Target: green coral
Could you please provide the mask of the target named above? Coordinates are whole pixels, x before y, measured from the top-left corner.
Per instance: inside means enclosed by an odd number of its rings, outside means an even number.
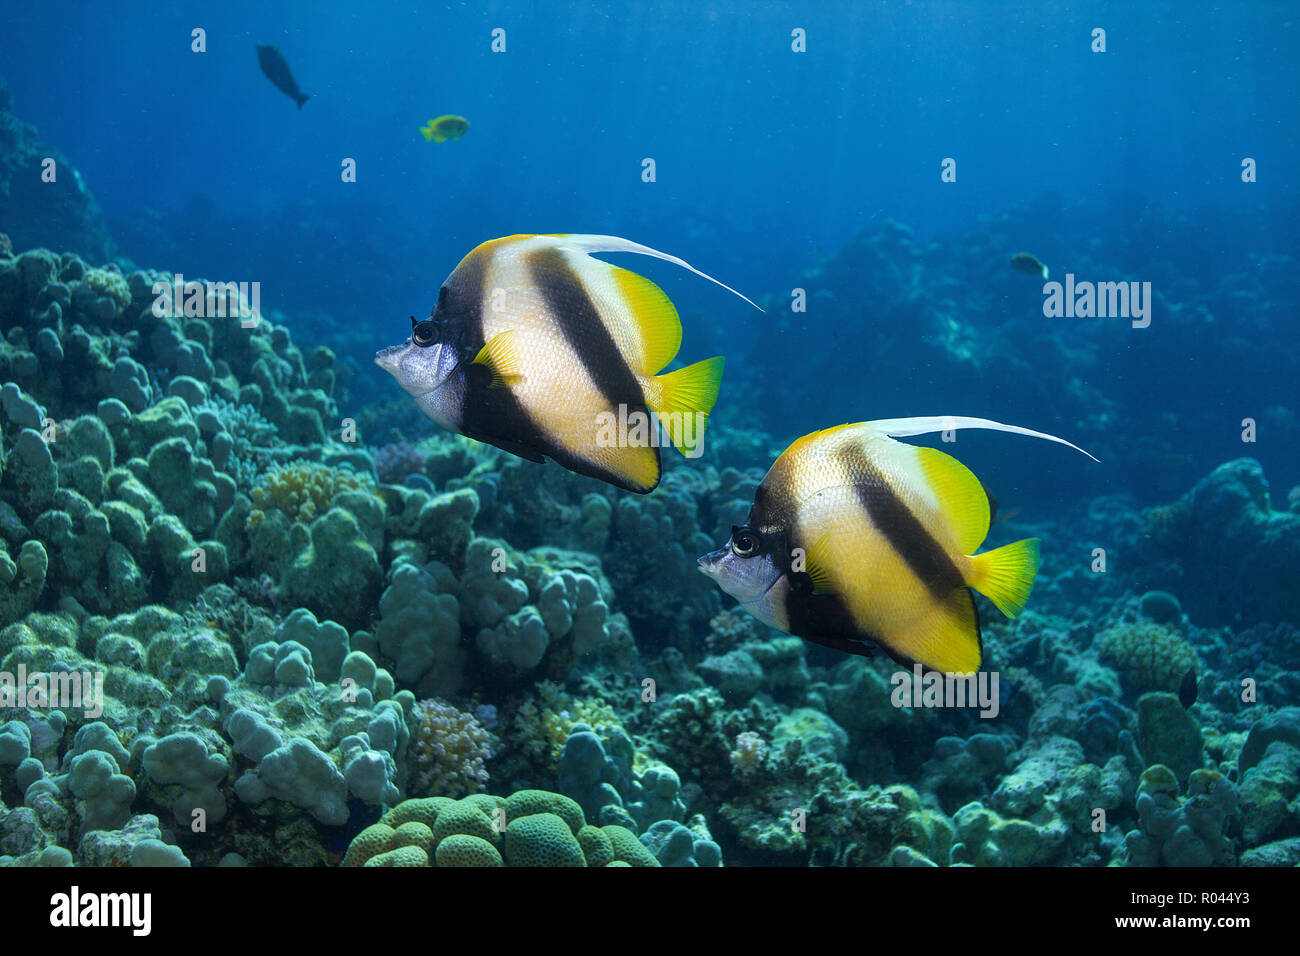
[[[589,867],[607,866],[615,861],[612,843],[609,836],[599,828],[589,825],[584,825],[578,832],[577,837],[587,863]]]
[[[1185,675],[1198,664],[1195,651],[1181,634],[1154,622],[1140,621],[1115,625],[1098,636],[1099,660],[1117,670],[1126,691],[1137,696],[1150,691],[1177,692]]]
[[[645,847],[631,830],[619,825],[606,825],[601,828],[601,832],[609,841],[614,860],[610,865],[620,863],[635,867],[659,867],[659,863],[652,853]]]
[[[575,835],[583,828],[585,821],[582,809],[575,801],[564,795],[542,790],[519,790],[508,798],[506,806],[507,818],[511,820],[532,815],[549,814],[560,817]]]
[[[370,859],[386,851],[395,832],[393,827],[381,822],[365,828],[352,840],[341,863],[345,867],[357,867],[365,865]]]
[[[352,841],[340,865],[351,867],[428,865],[430,859],[438,866],[530,867],[535,866],[591,867],[615,865],[657,867],[660,862],[630,829],[615,825],[598,827],[587,824],[580,806],[566,795],[529,788],[504,797],[478,793],[458,800],[436,797],[407,800],[389,809],[380,822],[362,830]],[[504,834],[497,828],[505,821]]]
[[[444,797],[430,797],[405,800],[387,812],[380,822],[391,828],[397,827],[404,823],[413,821],[423,823],[432,828],[441,810],[457,802],[455,799]]]
[[[977,801],[959,809],[953,818],[958,842],[952,845],[951,862],[973,864],[977,866],[1037,866],[1059,864],[1068,832],[1066,825],[1056,818],[1040,823],[1014,818],[1005,818]]]
[[[367,860],[364,865],[368,867],[422,867],[428,865],[428,856],[424,850],[415,846],[405,846],[381,853]]]
[[[293,523],[309,524],[327,511],[334,496],[342,492],[360,490],[370,487],[369,481],[357,475],[316,463],[299,462],[277,468],[265,474],[251,492],[253,507],[247,519],[247,529],[252,532],[264,521],[269,511],[280,511]]]
[[[97,294],[112,299],[119,312],[129,307],[132,301],[130,289],[125,277],[118,272],[107,269],[92,268],[87,270],[81,280],[84,286]]]
[[[489,812],[479,803],[468,799],[460,799],[451,805],[439,808],[437,818],[433,826],[433,844],[435,851],[443,839],[454,834],[465,834],[479,837],[493,843],[500,842],[499,833]]]
[[[438,846],[435,856],[437,867],[500,867],[504,865],[501,855],[491,843],[479,837],[461,834],[454,834],[444,839]]]
[[[569,823],[555,814],[543,812],[513,819],[508,824],[505,836],[505,854],[513,866],[544,866],[563,867],[586,866],[586,860],[581,847]]]

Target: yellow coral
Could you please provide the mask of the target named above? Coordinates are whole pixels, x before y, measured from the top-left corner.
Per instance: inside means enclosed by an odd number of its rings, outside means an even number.
[[[571,698],[555,682],[543,681],[535,685],[536,698],[525,701],[518,709],[514,718],[515,736],[524,752],[534,761],[553,772],[558,766],[558,761],[573,726],[580,723],[593,727],[606,726],[622,726],[618,715],[606,701],[597,697]]]
[[[88,288],[99,294],[114,300],[119,310],[125,310],[133,301],[127,281],[120,273],[106,269],[93,268],[86,271],[82,277],[82,283]]]
[[[262,523],[268,511],[277,510],[285,514],[290,522],[309,523],[329,509],[333,497],[341,492],[368,487],[370,482],[362,477],[315,463],[299,462],[274,469],[263,476],[251,492],[254,507],[246,520],[247,530],[252,531]]]
[[[1099,636],[1099,659],[1118,672],[1126,690],[1136,695],[1152,691],[1177,692],[1186,673],[1197,666],[1197,654],[1181,634],[1153,622],[1142,621],[1115,625]]]

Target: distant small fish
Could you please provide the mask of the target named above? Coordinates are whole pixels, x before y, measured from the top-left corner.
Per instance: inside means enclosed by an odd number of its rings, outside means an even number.
[[[442,142],[459,139],[468,129],[471,123],[463,117],[455,115],[444,115],[437,118],[429,120],[427,124],[419,128],[426,141]]]
[[[300,91],[291,70],[284,57],[276,47],[268,45],[257,45],[258,61],[263,72],[276,87],[296,102],[299,110],[310,97]]]
[[[1199,684],[1196,673],[1195,668],[1191,668],[1183,677],[1178,694],[1179,699],[1186,710],[1196,703],[1198,696]]]
[[[1042,279],[1047,280],[1049,274],[1048,267],[1031,254],[1021,252],[1011,257],[1010,262],[1013,269],[1027,274],[1041,276]]]

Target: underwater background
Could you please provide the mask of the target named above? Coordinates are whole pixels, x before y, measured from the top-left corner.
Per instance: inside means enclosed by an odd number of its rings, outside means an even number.
[[[1300,863],[1300,276],[1297,267],[1298,21],[1291,4],[1061,3],[574,3],[99,5],[57,2],[4,10],[0,57],[0,865],[1293,866]],[[997,501],[987,548],[1038,536],[1043,563],[1026,611],[1009,620],[980,598],[985,671],[1000,676],[996,713],[896,699],[897,662],[823,649],[756,621],[695,568],[744,521],[764,472],[796,437],[842,423],[920,415],[974,415],[1061,435],[1101,460],[1019,437],[964,431],[952,450]],[[551,231],[621,236],[680,257],[759,303],[763,312],[663,261],[611,257],[658,283],[681,313],[684,357],[727,356],[721,393],[698,459],[664,450],[662,484],[642,496],[439,429],[372,359],[432,309],[442,281],[481,241]],[[1042,261],[1054,281],[1149,283],[1149,316],[1046,316],[1047,282],[1009,265],[1023,251]],[[261,321],[155,311],[157,287],[186,279],[258,284]],[[39,700],[32,677],[102,676],[99,706]],[[257,45],[276,46],[307,99],[299,108],[259,66]],[[470,121],[460,139],[427,141],[420,127],[445,114]]]

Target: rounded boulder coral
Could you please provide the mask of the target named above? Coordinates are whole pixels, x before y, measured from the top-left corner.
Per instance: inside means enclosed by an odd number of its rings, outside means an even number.
[[[1098,637],[1098,651],[1101,662],[1117,671],[1126,691],[1136,696],[1151,691],[1177,692],[1185,674],[1197,666],[1197,654],[1183,636],[1175,631],[1150,621],[1116,624]]]

